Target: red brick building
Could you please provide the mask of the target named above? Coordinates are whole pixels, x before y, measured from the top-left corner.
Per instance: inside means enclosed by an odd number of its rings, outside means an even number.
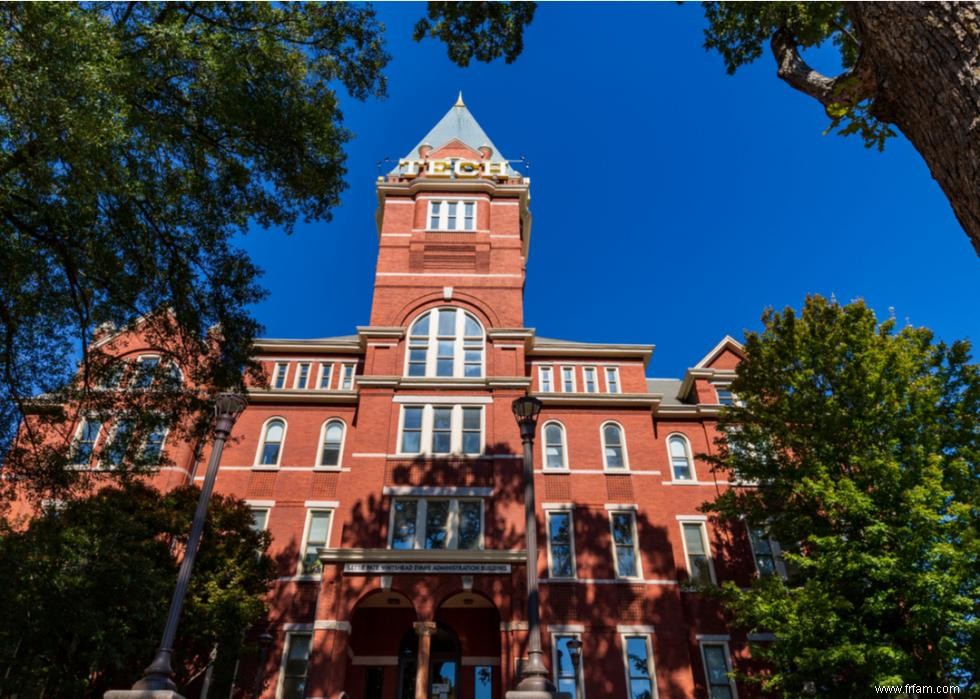
[[[245,498],[273,537],[271,553],[282,565],[267,626],[276,639],[265,670],[265,697],[499,699],[513,686],[526,638],[521,442],[510,403],[528,392],[544,401],[535,444],[543,640],[556,685],[569,692],[577,681],[565,646],[572,637],[582,640],[585,698],[746,697],[725,675],[733,664],[749,662],[745,638],[729,632],[716,606],[687,588],[688,579],[747,581],[777,564],[768,544],[707,520],[697,508],[729,484],[693,455],[714,450],[716,415],[732,397],[727,389],[742,348],[727,336],[679,379],[647,379],[652,345],[589,343],[541,338],[523,320],[523,295],[531,229],[529,181],[507,163],[460,100],[394,170],[377,181],[379,249],[371,318],[351,336],[305,340],[265,338],[256,345],[268,382],[254,386],[224,454],[216,489]],[[174,465],[156,477],[164,488],[204,476],[189,445],[166,444]],[[121,345],[133,360],[153,357],[135,336]],[[97,449],[101,428],[81,425],[77,434]],[[254,670],[243,659],[239,685],[249,697]]]

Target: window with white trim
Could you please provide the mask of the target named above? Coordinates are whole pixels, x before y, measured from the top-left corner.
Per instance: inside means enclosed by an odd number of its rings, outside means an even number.
[[[332,364],[325,362],[320,363],[319,388],[322,390],[330,388],[332,373]]]
[[[704,666],[709,699],[737,699],[735,684],[730,675],[732,670],[728,642],[701,642],[701,649]]]
[[[552,367],[539,367],[539,383],[541,392],[554,392],[553,375],[553,371]]]
[[[548,522],[549,577],[556,578],[576,578],[572,511],[565,511],[549,510],[547,514]]]
[[[433,405],[403,406],[401,414],[399,453],[410,454],[448,455],[452,454],[477,455],[482,453],[484,448],[483,431],[484,416],[483,406],[437,404]]]
[[[768,536],[765,528],[753,526],[746,524],[748,531],[756,569],[761,578],[773,575],[778,575],[785,578],[786,574],[785,566],[780,555],[780,548],[778,542]]]
[[[680,435],[675,434],[668,437],[668,449],[670,457],[672,477],[675,480],[694,480],[694,471],[689,444],[686,438]]]
[[[458,231],[472,231],[476,229],[475,223],[476,215],[476,201],[442,200],[430,200],[428,208],[428,230]]]
[[[82,419],[77,431],[70,452],[72,465],[90,466],[94,455],[95,449],[103,424],[101,419],[92,417]]]
[[[567,469],[568,465],[565,432],[563,425],[556,421],[551,421],[544,424],[542,429],[544,446],[543,452],[544,468],[549,469]]]
[[[134,427],[132,419],[120,418],[114,426],[111,435],[101,453],[101,461],[107,468],[117,468],[122,466],[130,446]]]
[[[595,367],[583,367],[584,387],[586,393],[596,393],[598,389],[597,375]]]
[[[628,462],[626,452],[625,438],[623,429],[618,423],[608,422],[602,425],[601,432],[604,465],[605,469],[615,470],[628,468]]]
[[[298,365],[295,381],[295,388],[300,389],[304,389],[308,386],[311,364],[308,362],[300,362]]]
[[[285,388],[288,368],[288,364],[284,363],[276,363],[275,366],[273,376],[272,387],[276,389],[281,389]]]
[[[133,375],[130,386],[134,388],[149,388],[152,384],[160,364],[160,357],[153,355],[140,356],[136,361]]]
[[[576,387],[575,382],[574,367],[566,367],[561,367],[562,381],[562,391],[568,393],[575,392]]]
[[[250,526],[251,529],[256,532],[262,532],[266,530],[268,521],[269,512],[269,508],[251,508],[252,516],[252,522]]]
[[[141,451],[141,458],[148,463],[158,463],[162,457],[163,449],[168,430],[164,425],[158,425],[151,428],[144,441]]]
[[[582,663],[580,661],[577,673],[575,667],[571,660],[571,653],[568,647],[570,641],[579,639],[579,634],[553,634],[553,647],[554,657],[553,664],[555,676],[554,681],[559,693],[565,693],[572,697],[578,697],[577,689],[581,682]]]
[[[484,511],[484,501],[480,499],[440,498],[400,498],[393,499],[389,532],[389,548],[401,550],[408,549],[451,549],[474,550],[483,548]]]
[[[303,554],[301,565],[303,575],[311,575],[320,574],[322,570],[322,563],[319,559],[318,549],[327,547],[332,514],[331,510],[312,509],[308,512],[306,528],[304,537]]]
[[[726,406],[732,406],[737,404],[737,398],[730,388],[728,384],[720,384],[715,385],[717,396],[718,404]]]
[[[655,672],[650,639],[648,635],[627,634],[622,636],[624,646],[626,675],[629,699],[654,699],[658,696],[655,679]]]
[[[355,372],[355,365],[351,363],[341,364],[341,375],[339,389],[347,391],[353,390],[353,383]]]
[[[692,583],[703,584],[715,583],[715,576],[710,556],[710,551],[706,533],[706,528],[703,522],[681,522],[684,547],[689,577]]]
[[[321,442],[321,446],[318,465],[324,467],[339,467],[341,463],[342,454],[345,432],[345,424],[340,419],[331,419],[326,422],[322,429]]]
[[[306,694],[307,677],[312,638],[312,634],[308,632],[301,633],[287,633],[284,655],[281,672],[281,681],[277,699],[303,699]]]
[[[636,578],[640,577],[635,515],[634,511],[612,511],[610,515],[616,573],[618,578]]]
[[[286,427],[285,421],[280,418],[274,418],[265,423],[256,458],[256,465],[263,466],[279,466]]]
[[[605,372],[606,384],[608,393],[616,394],[620,393],[619,372],[617,367],[606,367]]]
[[[459,308],[441,307],[424,312],[412,324],[409,329],[406,376],[477,378],[484,376],[484,352],[485,336],[483,327],[473,315]]]
[[[127,366],[127,362],[123,361],[114,361],[110,366],[106,367],[104,374],[100,377],[99,387],[105,389],[115,389],[121,387]]]

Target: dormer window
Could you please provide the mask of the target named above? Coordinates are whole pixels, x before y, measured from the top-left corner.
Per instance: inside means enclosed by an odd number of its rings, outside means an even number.
[[[483,376],[484,338],[483,328],[473,315],[456,308],[437,308],[422,314],[412,325],[409,332],[406,375],[413,376],[476,378]]]
[[[428,218],[428,229],[440,231],[475,231],[475,201],[439,200],[429,201]]]

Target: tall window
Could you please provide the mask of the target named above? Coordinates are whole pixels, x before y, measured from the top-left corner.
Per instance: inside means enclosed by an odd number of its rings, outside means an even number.
[[[331,420],[324,424],[322,436],[322,446],[320,456],[320,466],[339,466],[341,461],[344,433],[344,423],[339,420]]]
[[[252,520],[251,529],[256,532],[261,532],[266,530],[267,526],[269,511],[267,508],[252,508]]]
[[[296,388],[299,389],[303,389],[307,388],[308,384],[311,364],[308,362],[303,362],[298,365],[297,375],[295,380]]]
[[[149,388],[152,384],[161,359],[157,356],[145,356],[137,359],[134,373],[131,385],[134,388]]]
[[[289,633],[287,639],[282,670],[281,692],[278,699],[303,699],[305,695],[308,668],[312,637],[311,633]]]
[[[606,469],[623,469],[627,467],[625,443],[622,427],[615,423],[605,423],[601,429],[604,464]]]
[[[571,660],[571,654],[568,647],[569,641],[576,640],[578,635],[569,634],[565,635],[553,635],[555,659],[554,661],[555,681],[559,693],[566,693],[572,697],[577,697],[577,687],[580,682],[580,678]],[[581,662],[579,671],[581,673]]]
[[[278,466],[280,460],[286,425],[285,421],[277,418],[266,423],[259,449],[257,457],[257,464],[265,466]]]
[[[623,637],[626,656],[626,673],[629,690],[628,699],[655,699],[657,695],[649,637],[645,635],[627,635]]]
[[[618,367],[606,367],[605,370],[607,389],[607,393],[619,393],[620,391]]]
[[[277,389],[281,389],[285,388],[286,378],[288,367],[287,363],[277,363],[275,366],[273,380],[273,388]]]
[[[410,376],[469,377],[483,377],[484,339],[483,328],[473,315],[456,308],[439,308],[424,312],[412,325],[409,332],[406,374]]]
[[[596,367],[584,367],[583,372],[585,388],[585,391],[589,393],[593,393],[597,392],[597,384]]]
[[[341,369],[340,390],[348,391],[353,390],[353,381],[355,370],[355,364],[342,364]]]
[[[549,545],[550,577],[559,578],[575,578],[575,565],[572,526],[572,513],[568,511],[549,511],[548,516],[548,541]]]
[[[731,671],[730,659],[727,642],[702,642],[701,647],[704,664],[709,696],[710,699],[734,699],[736,695],[734,684],[729,675]]]
[[[730,406],[736,404],[736,399],[729,386],[727,385],[717,385],[716,388],[718,403],[725,406]]]
[[[331,510],[311,510],[308,516],[302,564],[302,574],[319,574],[323,568],[318,556],[318,549],[327,546],[328,536],[331,517]]]
[[[670,456],[673,480],[692,480],[694,475],[693,466],[688,443],[686,439],[679,435],[673,435],[668,438],[668,448]]]
[[[700,522],[683,522],[682,527],[689,577],[692,582],[700,584],[714,583],[714,573],[711,564],[704,523]]]
[[[320,366],[319,389],[329,389],[330,387],[332,375],[332,364],[323,361]]]
[[[141,457],[149,463],[159,462],[162,452],[167,430],[165,426],[160,425],[152,428],[145,439],[141,453]]]
[[[550,367],[539,367],[539,376],[540,392],[551,392],[554,390],[553,377],[553,369]]]
[[[470,231],[475,230],[475,201],[429,201],[429,230]]]
[[[634,578],[639,577],[636,535],[635,514],[631,511],[611,512],[611,525],[617,573],[617,577],[626,578]]]
[[[445,455],[454,454],[477,455],[483,452],[483,406],[439,405],[426,405],[424,406],[403,406],[400,445],[400,454],[423,454]]]
[[[101,455],[103,463],[111,468],[117,468],[123,465],[132,438],[133,428],[133,424],[131,420],[124,418],[117,421],[115,426],[112,431],[112,435],[109,442],[103,450]]]
[[[763,577],[776,574],[785,577],[785,569],[782,561],[779,556],[779,545],[768,536],[764,528],[748,526],[748,530],[755,563],[759,575]]]
[[[73,464],[86,466],[91,463],[96,445],[102,426],[102,420],[95,418],[85,418],[80,425],[71,449],[71,460]]]
[[[568,467],[566,458],[565,433],[563,426],[557,422],[549,422],[544,425],[543,431],[544,433],[544,467],[548,468],[563,469]]]
[[[413,498],[395,498],[392,509],[390,532],[390,549],[452,549],[473,550],[483,548],[483,501],[479,499]]]
[[[575,392],[575,384],[574,367],[561,367],[562,377],[562,392]]]

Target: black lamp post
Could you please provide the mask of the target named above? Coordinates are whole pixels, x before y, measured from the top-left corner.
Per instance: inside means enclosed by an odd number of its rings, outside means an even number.
[[[581,660],[582,643],[578,638],[574,638],[566,642],[566,647],[568,650],[573,667],[575,679],[575,699],[580,699],[582,695],[582,689],[581,685],[583,679],[579,671]]]
[[[555,699],[557,695],[556,688],[549,678],[549,673],[543,662],[543,655],[541,647],[537,566],[537,538],[533,468],[533,444],[537,422],[542,406],[541,400],[530,396],[524,396],[515,400],[511,406],[520,430],[523,446],[523,457],[525,488],[524,500],[526,525],[526,567],[528,595],[527,604],[528,632],[528,658],[523,667],[521,679],[515,690],[507,692],[507,699]]]
[[[170,692],[172,697],[176,692],[171,661],[174,639],[205,522],[207,511],[224,445],[236,420],[248,403],[243,396],[232,393],[222,393],[217,396],[215,403],[214,443],[202,489],[200,494],[186,548],[180,568],[163,635],[154,660],[144,671],[144,676],[134,684],[131,691],[111,691],[106,693],[105,699],[117,699],[152,696],[154,692]]]
[[[258,638],[258,649],[257,664],[253,687],[253,696],[257,699],[261,694],[263,685],[265,665],[274,638],[269,632],[263,632]]]

